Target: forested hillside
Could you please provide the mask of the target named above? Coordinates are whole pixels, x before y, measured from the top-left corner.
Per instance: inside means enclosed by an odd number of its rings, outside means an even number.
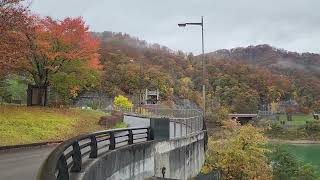
[[[229,50],[219,50],[212,53],[207,54],[208,60],[223,60],[234,61],[238,63],[244,63],[251,64],[259,68],[266,68],[274,74],[282,77],[286,77],[290,82],[290,90],[288,96],[284,96],[285,99],[291,98],[297,101],[300,105],[308,107],[314,107],[314,109],[319,108],[320,92],[319,93],[320,85],[320,55],[311,53],[297,53],[275,48],[269,45],[259,45],[257,46],[251,46],[244,48],[237,48]]]
[[[14,89],[25,89],[27,84],[46,85],[50,86],[49,102],[59,104],[71,104],[76,101],[79,96],[89,91],[97,92],[105,94],[112,98],[120,94],[131,96],[136,104],[139,96],[145,88],[159,88],[161,101],[165,105],[170,106],[175,104],[182,99],[189,99],[201,107],[202,101],[201,91],[202,87],[202,73],[201,58],[192,54],[187,54],[181,51],[174,51],[158,44],[151,44],[127,34],[110,32],[90,33],[81,18],[56,21],[48,18],[41,20],[29,20],[40,25],[38,29],[29,28],[31,33],[50,33],[45,36],[34,36],[42,39],[32,42],[36,43],[44,41],[51,41],[46,36],[52,36],[56,38],[54,33],[44,31],[47,26],[54,32],[58,29],[65,29],[74,24],[74,26],[86,43],[69,52],[68,56],[64,56],[66,52],[62,53],[63,49],[58,49],[52,53],[45,45],[43,52],[48,51],[49,55],[45,61],[36,60],[32,61],[24,60],[19,65],[11,66],[6,66],[2,69],[10,69],[6,75],[2,75],[0,79],[0,89],[1,101],[9,101],[19,99],[25,99],[25,91],[18,92]],[[300,108],[318,111],[320,110],[320,55],[307,53],[300,54],[277,49],[267,45],[260,45],[228,50],[220,50],[206,55],[206,69],[207,101],[208,113],[220,119],[229,112],[248,113],[256,113],[258,109],[263,109],[272,103],[293,99],[299,103]],[[60,41],[66,44],[79,44],[76,34],[66,34]],[[51,47],[55,47],[54,41]],[[42,47],[43,43],[37,46]],[[32,50],[27,53],[32,54]],[[11,65],[15,63],[5,63]],[[40,68],[35,68],[37,64]],[[74,40],[69,42],[70,38]]]
[[[207,75],[206,79],[208,103],[209,111],[214,113],[217,117],[222,112],[229,112],[250,113],[257,112],[258,109],[271,103],[283,100],[296,99],[300,104],[301,108],[308,108],[319,109],[320,93],[315,89],[320,86],[319,73],[317,70],[319,61],[316,57],[320,56],[313,54],[297,54],[275,49],[266,45],[247,48],[239,48],[235,50],[222,50],[206,55],[207,59]],[[112,96],[119,94],[126,94],[135,95],[139,94],[140,90],[149,87],[156,87],[160,89],[162,101],[172,105],[177,98],[184,99],[184,98],[192,100],[201,106],[201,90],[202,70],[200,57],[190,54],[186,54],[180,51],[176,52],[166,47],[156,44],[151,44],[132,37],[126,34],[107,32],[93,34],[101,40],[100,58],[103,69],[102,82],[102,89]],[[304,57],[310,55],[310,60],[306,59],[300,60],[296,59],[292,60],[288,57]],[[290,64],[295,64],[292,69],[284,65]],[[309,67],[313,67],[312,71],[308,71]],[[281,56],[277,54],[285,53]],[[303,68],[296,68],[302,66]]]

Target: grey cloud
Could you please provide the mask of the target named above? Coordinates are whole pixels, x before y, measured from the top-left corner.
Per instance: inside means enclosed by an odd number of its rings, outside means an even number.
[[[118,32],[126,32],[152,43],[157,43],[165,45],[173,49],[196,53],[200,53],[200,28],[196,27],[178,28],[177,23],[185,21],[199,21],[202,14],[205,18],[205,31],[206,51],[210,52],[218,49],[252,45],[263,43],[267,43],[277,47],[300,52],[308,51],[313,52],[320,52],[317,45],[320,40],[320,14],[318,11],[320,4],[319,0],[210,0],[103,0],[33,0],[32,10],[42,15],[49,15],[58,18],[62,18],[68,16],[83,16],[89,25],[92,31],[102,31],[106,30]]]

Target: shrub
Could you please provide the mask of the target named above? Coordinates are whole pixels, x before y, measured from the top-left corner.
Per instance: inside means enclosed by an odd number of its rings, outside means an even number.
[[[128,126],[129,125],[123,122],[118,122],[113,128],[117,129],[120,128],[127,128]]]
[[[316,121],[312,122],[307,122],[306,124],[306,128],[307,132],[312,132],[310,133],[315,132],[319,132],[320,130],[320,122],[319,121]]]
[[[122,122],[123,116],[123,114],[118,112],[113,112],[111,115],[107,116],[102,116],[99,121],[99,125],[107,126],[109,128],[113,127],[117,124],[121,122]]]
[[[115,97],[114,100],[114,105],[116,110],[128,110],[132,108],[133,107],[133,103],[126,97],[121,95],[119,95]]]
[[[275,132],[280,132],[284,129],[283,128],[280,124],[276,123],[271,123],[271,130]]]
[[[296,113],[296,109],[292,107],[288,107],[286,108],[285,109],[285,113],[288,114]]]
[[[301,107],[300,106],[299,111],[304,114],[309,114],[310,113],[310,109],[307,107]]]

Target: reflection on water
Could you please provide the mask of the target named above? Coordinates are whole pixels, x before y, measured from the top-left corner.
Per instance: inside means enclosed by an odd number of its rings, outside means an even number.
[[[318,171],[319,176],[320,174],[320,144],[284,144],[280,146],[284,148],[287,150],[299,159],[305,162],[310,163],[315,166]]]

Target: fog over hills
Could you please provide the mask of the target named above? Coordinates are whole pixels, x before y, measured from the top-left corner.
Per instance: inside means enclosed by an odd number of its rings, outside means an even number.
[[[283,49],[276,48],[266,44],[261,45],[235,48],[229,50],[225,49],[218,50],[214,52],[206,54],[208,58],[211,58],[229,60],[233,60],[265,67],[272,69],[290,71],[303,71],[306,73],[315,75],[320,77],[320,55],[312,53],[299,53],[295,52],[287,51]]]

